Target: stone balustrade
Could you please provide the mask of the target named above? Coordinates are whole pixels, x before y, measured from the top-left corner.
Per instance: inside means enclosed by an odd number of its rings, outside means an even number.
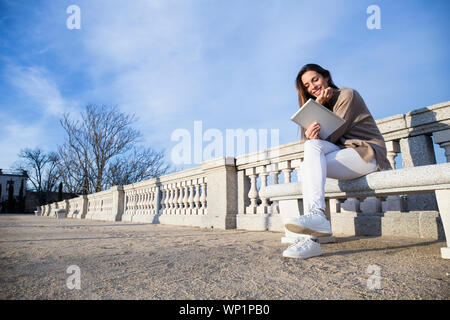
[[[265,150],[232,158],[221,158],[203,162],[197,167],[124,186],[115,186],[108,190],[58,203],[54,203],[41,206],[40,211],[42,216],[49,216],[54,208],[65,207],[69,218],[82,218],[112,221],[123,221],[170,224],[228,229],[232,228],[283,231],[278,201],[271,201],[260,194],[269,185],[290,183],[301,179],[299,171],[303,157],[303,142],[297,141]],[[450,162],[450,101],[375,121],[386,141],[388,159],[395,170],[397,156],[401,155],[402,168],[436,164],[436,160],[434,146],[445,149],[446,162]],[[412,214],[438,216],[436,199],[433,193],[361,197],[355,196],[349,198],[327,199],[327,214],[336,213],[361,213],[367,215],[378,215]],[[400,232],[395,235],[402,236],[410,234]]]

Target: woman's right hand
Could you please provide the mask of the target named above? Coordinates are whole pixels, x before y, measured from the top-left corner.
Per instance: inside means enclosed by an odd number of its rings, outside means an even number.
[[[318,135],[320,130],[320,126],[317,122],[313,122],[307,129],[305,132],[305,135],[307,139],[319,139],[319,137]]]

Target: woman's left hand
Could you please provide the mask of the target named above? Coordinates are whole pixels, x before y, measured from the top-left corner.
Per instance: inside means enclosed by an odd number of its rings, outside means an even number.
[[[320,94],[315,101],[323,105],[324,104],[330,100],[333,95],[333,88],[329,87],[324,90],[322,90]]]

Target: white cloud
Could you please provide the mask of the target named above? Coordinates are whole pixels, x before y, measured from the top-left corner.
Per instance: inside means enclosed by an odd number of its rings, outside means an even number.
[[[31,148],[42,147],[48,139],[45,138],[46,134],[45,127],[42,123],[26,124],[17,122],[13,119],[8,119],[9,121],[2,124],[2,128],[0,132],[0,145],[1,147],[0,168],[7,169],[11,167],[14,162],[18,160],[18,154],[22,148]]]
[[[69,110],[69,104],[62,96],[55,81],[51,77],[48,71],[43,67],[34,66],[26,67],[15,65],[9,65],[6,69],[7,77],[12,85],[14,85],[19,91],[21,96],[25,96],[31,99],[35,108],[38,108],[44,111],[45,115],[52,116],[60,116]]]

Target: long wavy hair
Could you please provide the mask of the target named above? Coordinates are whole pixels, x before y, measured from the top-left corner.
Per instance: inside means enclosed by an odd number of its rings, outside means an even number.
[[[308,71],[315,71],[320,74],[325,78],[328,78],[328,86],[336,89],[340,89],[334,84],[331,75],[329,71],[316,64],[306,64],[300,70],[296,79],[296,88],[298,93],[299,105],[301,107],[311,98],[316,99],[308,93],[306,88],[305,88],[301,79],[302,75]]]

